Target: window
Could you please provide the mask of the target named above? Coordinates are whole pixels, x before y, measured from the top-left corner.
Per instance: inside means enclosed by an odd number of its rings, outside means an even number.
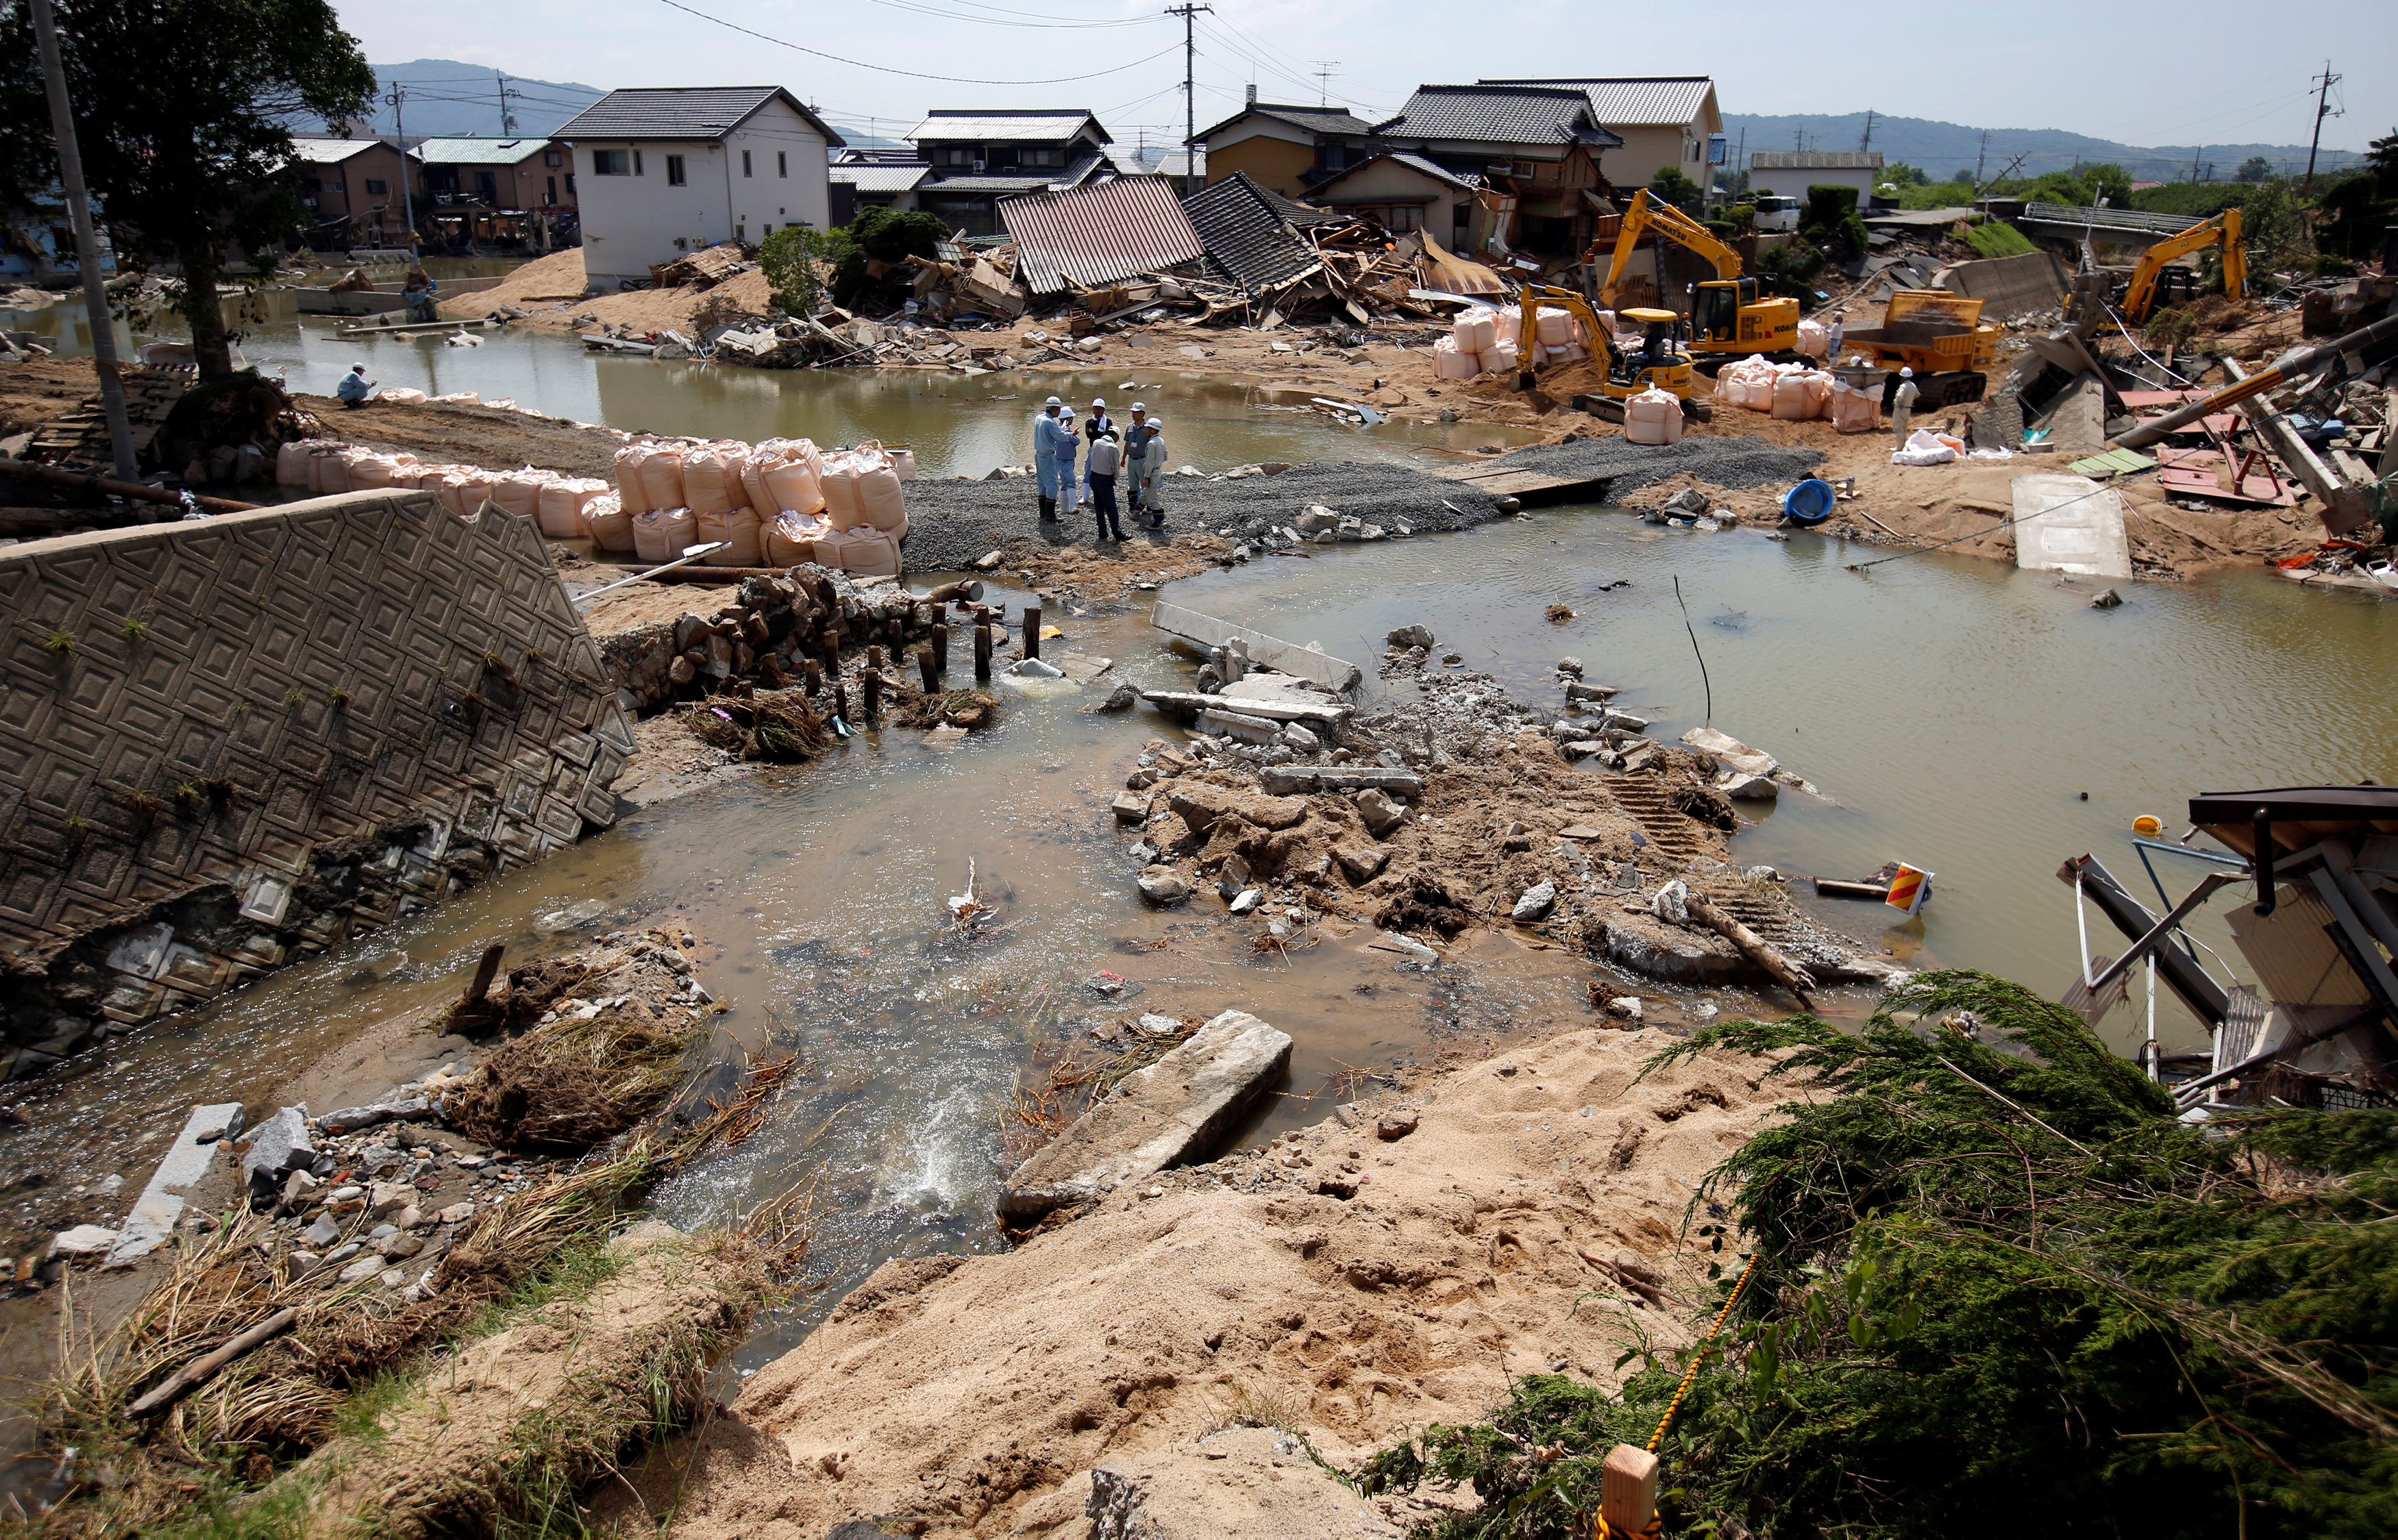
[[[668,186],[686,186],[685,157],[679,154],[666,155],[666,176]]]
[[[1065,163],[1065,152],[1059,149],[1026,149],[1019,154],[1019,164],[1026,168],[1046,168],[1062,167]]]
[[[566,191],[570,196],[575,194],[575,174],[568,173],[565,178]]]
[[[746,223],[735,223],[735,243],[746,243]]]
[[[788,152],[777,151],[777,177],[788,178]]]
[[[593,174],[604,176],[622,176],[631,174],[628,152],[624,150],[596,150],[591,155]]]
[[[556,205],[558,201],[558,180],[555,175],[546,177],[546,204]]]
[[[365,189],[368,194],[373,195],[387,194],[389,190],[387,181],[381,179],[370,179],[365,180]]]
[[[750,177],[752,173],[752,152],[746,149],[741,152],[742,168],[742,173],[745,178]]]
[[[550,167],[558,167],[562,166],[562,151],[553,148],[546,151],[544,154],[544,166]]]

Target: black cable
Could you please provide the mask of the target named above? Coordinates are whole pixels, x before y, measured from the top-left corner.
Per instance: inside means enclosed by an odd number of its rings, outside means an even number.
[[[757,39],[852,67],[908,77],[948,83],[1009,87],[1070,83],[1103,77],[1133,69],[1180,50],[1178,44],[1126,64],[1080,75],[1032,80],[999,81],[970,77],[953,77],[890,68],[827,53],[749,29],[698,10],[677,0],[660,0],[664,5]]]
[[[1712,711],[1712,699],[1711,683],[1700,647],[1684,601],[1677,572],[1673,579],[1677,603],[1681,609],[1701,671],[1705,693],[1705,716],[1704,725],[1711,728]]]

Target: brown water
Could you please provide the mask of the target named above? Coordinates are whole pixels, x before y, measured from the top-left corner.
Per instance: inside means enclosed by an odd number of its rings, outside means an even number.
[[[185,1104],[236,1095],[255,1104],[316,1052],[392,1011],[453,993],[481,945],[503,938],[517,955],[573,942],[540,933],[538,916],[591,897],[610,904],[609,925],[674,919],[703,938],[703,973],[729,1004],[721,1045],[803,1058],[761,1132],[667,1185],[655,1206],[679,1225],[727,1219],[812,1178],[830,1202],[803,1300],[775,1320],[741,1361],[762,1362],[884,1257],[918,1250],[989,1248],[1007,1094],[1040,1044],[1144,1009],[1193,1016],[1241,1005],[1298,1038],[1291,1078],[1245,1138],[1323,1116],[1340,1074],[1430,1055],[1444,1038],[1580,1014],[1581,965],[1489,938],[1484,959],[1529,965],[1494,991],[1419,973],[1337,929],[1289,958],[1256,959],[1211,900],[1173,915],[1143,908],[1105,803],[1150,734],[1177,735],[1155,716],[1086,715],[1072,696],[1010,700],[999,728],[944,754],[902,732],[852,741],[812,768],[771,771],[641,813],[609,833],[340,952],[312,959],[24,1089],[33,1128],[6,1137],[8,1164],[77,1182],[117,1171],[136,1188]],[[1930,556],[1852,575],[1837,542],[1659,529],[1606,510],[1559,510],[1456,535],[1257,564],[1174,584],[1173,599],[1371,664],[1388,627],[1420,621],[1530,702],[1556,700],[1549,665],[1569,651],[1668,737],[1703,721],[1705,695],[1671,581],[1678,573],[1714,688],[1714,725],[1771,751],[1825,790],[1825,801],[1790,794],[1736,843],[1742,859],[1848,877],[1896,857],[1937,872],[1936,898],[1920,919],[1886,929],[1873,906],[1810,904],[1828,923],[1922,964],[1983,967],[2054,994],[2076,969],[2071,895],[2051,875],[2062,858],[2089,850],[2137,885],[2130,820],[2152,810],[2178,835],[2180,800],[2194,791],[2394,776],[2398,730],[2389,611],[2367,596],[2310,592],[2247,573],[2187,586],[2136,585],[2120,610],[2089,610],[2087,590],[1975,560]],[[1137,616],[1064,617],[1070,646],[1115,657],[1117,676],[1151,683],[1189,675]],[[963,889],[970,859],[998,931],[970,941],[947,931],[941,901]],[[397,946],[414,962],[390,983],[365,983],[361,963]],[[2168,1046],[2199,1047],[2203,1036],[2167,998]],[[1113,1005],[1087,988],[1101,969],[1132,985]],[[2141,1030],[2129,1008],[2103,1028],[2126,1049]],[[1581,612],[1563,626],[1541,618],[1552,602]]]

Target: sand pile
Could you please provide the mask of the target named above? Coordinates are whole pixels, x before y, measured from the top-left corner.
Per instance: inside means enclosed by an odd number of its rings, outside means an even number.
[[[1559,1371],[1603,1385],[1637,1336],[1662,1345],[1691,1340],[1708,1255],[1683,1234],[1694,1181],[1764,1122],[1782,1088],[1759,1089],[1766,1061],[1710,1055],[1633,1086],[1639,1064],[1665,1041],[1657,1034],[1585,1030],[1460,1070],[1249,1154],[1166,1174],[1003,1255],[897,1259],[876,1273],[802,1346],[760,1373],[680,1469],[652,1469],[638,1484],[680,1540],[815,1540],[845,1520],[892,1515],[930,1535],[1082,1534],[1082,1496],[1095,1464],[1134,1465],[1153,1480],[1148,1517],[1165,1535],[1365,1533],[1411,1511],[1394,1502],[1361,1520],[1363,1501],[1327,1483],[1307,1513],[1262,1509],[1273,1447],[1226,1449],[1220,1429],[1246,1422],[1284,1426],[1339,1461],[1427,1422],[1474,1419],[1502,1398],[1509,1375]]]

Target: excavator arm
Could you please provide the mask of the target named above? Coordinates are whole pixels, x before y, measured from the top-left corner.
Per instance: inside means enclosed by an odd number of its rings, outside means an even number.
[[[1656,198],[1645,188],[1637,193],[1623,217],[1609,273],[1598,293],[1600,306],[1613,309],[1632,255],[1642,236],[1653,230],[1661,239],[1670,239],[1712,263],[1719,279],[1737,279],[1743,272],[1738,253],[1715,237],[1704,226],[1675,207]]]
[[[2241,233],[2241,210],[2230,207],[2214,218],[2153,245],[2144,254],[2126,289],[2122,308],[2124,320],[2133,325],[2145,324],[2154,302],[2158,283],[2165,267],[2179,257],[2210,246],[2220,247],[2220,263],[2226,293],[2234,298],[2245,297],[2246,265]]]

